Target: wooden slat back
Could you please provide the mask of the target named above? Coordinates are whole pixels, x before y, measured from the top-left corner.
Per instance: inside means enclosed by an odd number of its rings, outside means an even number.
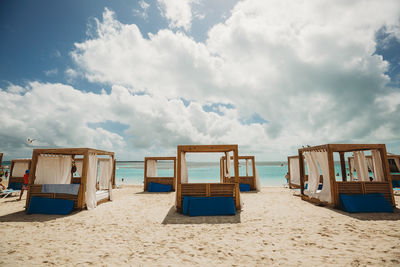
[[[234,201],[236,201],[235,187],[235,183],[195,183],[191,184],[181,184],[181,189],[182,195],[180,203],[183,203],[183,197],[186,196],[204,197],[208,196],[213,197],[233,197]]]
[[[173,189],[175,188],[174,183],[174,177],[146,177],[147,182],[146,185],[145,191],[148,191],[148,186],[150,182],[162,184],[167,185],[172,185],[173,188],[172,191],[176,191]]]
[[[240,176],[239,178],[240,184],[249,184],[251,190],[256,190],[255,184],[256,184],[254,176]],[[231,178],[226,177],[225,179],[225,183],[235,183],[235,178],[233,177],[229,177]]]
[[[346,194],[350,195],[359,194],[382,193],[383,195],[388,201],[392,205],[394,204],[392,200],[392,189],[389,183],[390,182],[369,182],[365,181],[361,182],[353,181],[355,182],[351,182],[347,181],[349,182],[337,182],[338,195],[339,194]]]
[[[34,184],[29,186],[29,191],[30,191],[28,203],[29,206],[30,199],[34,196],[49,198],[61,199],[72,200],[74,201],[74,208],[77,208],[78,200],[78,195],[65,194],[57,193],[42,193],[42,185],[40,184]]]
[[[390,203],[393,205],[392,196],[392,189],[389,183],[387,182],[364,182],[365,194],[376,193],[382,193],[383,195],[388,201]]]
[[[363,194],[363,186],[361,182],[339,182],[338,180],[337,184],[338,188],[338,193],[341,194],[350,194],[348,195],[357,194]]]

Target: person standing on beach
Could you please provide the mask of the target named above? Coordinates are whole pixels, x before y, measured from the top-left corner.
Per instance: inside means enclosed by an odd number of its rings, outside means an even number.
[[[18,201],[21,200],[24,190],[28,190],[29,172],[30,173],[29,169],[27,170],[26,171],[23,177],[24,181],[24,183],[21,188],[21,191]]]

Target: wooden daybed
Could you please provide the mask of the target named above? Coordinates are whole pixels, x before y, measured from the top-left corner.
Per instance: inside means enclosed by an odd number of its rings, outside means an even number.
[[[23,178],[26,171],[26,170],[30,170],[31,166],[31,159],[15,159],[11,160],[10,174],[9,181],[8,185],[13,187],[14,190],[18,188],[14,188],[16,185],[20,190],[22,183],[23,185],[24,181]]]
[[[328,144],[324,145],[304,148],[299,149],[300,167],[300,179],[301,195],[302,199],[315,203],[327,205],[339,208],[340,205],[339,200],[339,194],[356,195],[362,195],[374,193],[381,193],[388,202],[395,207],[395,200],[393,194],[390,172],[389,171],[386,149],[385,144]],[[374,181],[347,181],[346,163],[345,158],[345,153],[364,151],[372,151],[373,149],[379,157],[382,169],[381,173],[382,177]],[[305,162],[304,157],[311,155],[311,152],[324,152],[318,156],[327,157],[324,162],[318,164],[322,170],[323,178],[323,186],[321,192],[309,197],[305,192],[304,183],[305,185]],[[338,153],[340,158],[342,178],[342,181],[336,181],[334,165],[334,153]]]
[[[176,207],[178,212],[182,213],[183,202],[184,196],[199,197],[232,197],[234,200],[236,210],[241,209],[240,202],[239,179],[238,172],[239,174],[238,159],[238,145],[179,145],[177,148],[177,180],[176,203]],[[234,171],[235,183],[189,183],[188,181],[185,154],[188,153],[222,153],[226,153],[233,152],[234,158]]]
[[[250,190],[252,191],[256,191],[259,185],[257,185],[256,173],[255,158],[254,156],[238,156],[238,160],[245,160],[246,162],[246,173],[243,177],[239,175],[239,183],[242,184],[246,184],[250,185]],[[220,173],[221,181],[224,183],[235,183],[235,177],[230,177],[230,169],[228,172],[227,168],[227,165],[226,156],[222,156],[220,160]],[[230,156],[230,160],[234,160],[234,156]],[[251,161],[251,167],[249,168],[248,162]],[[250,170],[251,168],[251,172],[250,174]]]
[[[112,184],[115,179],[115,175],[114,152],[105,151],[88,148],[57,148],[53,149],[33,149],[31,168],[29,179],[28,195],[26,201],[26,209],[28,209],[31,198],[35,196],[44,198],[73,200],[75,209],[93,208],[98,204],[111,200],[112,194]],[[67,163],[64,169],[64,174],[70,171],[69,176],[63,176],[63,184],[68,184],[72,185],[74,180],[78,182],[79,190],[77,194],[54,193],[42,192],[43,185],[37,181],[40,179],[58,179],[51,176],[47,177],[42,173],[47,170],[46,166],[52,167],[47,164],[46,157],[51,158],[67,158]],[[107,189],[102,188],[105,181],[98,181],[100,174],[96,171],[102,169],[98,161],[108,158],[108,172],[106,176]],[[72,163],[76,157],[81,157],[83,162],[82,167],[82,172],[81,176],[77,181],[72,175]],[[41,161],[41,167],[37,167]],[[36,173],[40,168],[40,174]],[[47,184],[55,184],[53,181]],[[97,190],[99,187],[104,190]],[[71,163],[68,162],[71,158]],[[67,178],[69,181],[65,182]]]
[[[149,184],[150,182],[155,183],[167,185],[172,185],[172,191],[175,191],[176,187],[176,157],[145,157],[144,162],[144,191],[148,191]],[[156,177],[150,176],[149,170],[148,169],[148,165],[149,161],[156,161],[154,162],[163,161],[173,161],[173,176],[171,177],[162,177],[158,176]]]

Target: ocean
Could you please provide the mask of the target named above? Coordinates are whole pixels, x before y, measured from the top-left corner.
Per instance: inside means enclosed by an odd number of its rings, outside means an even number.
[[[287,163],[283,162],[256,162],[256,167],[260,180],[262,186],[283,186],[286,182],[285,176],[288,171]],[[201,162],[188,162],[189,182],[199,183],[204,182],[220,182],[220,170],[219,163]],[[144,175],[144,162],[117,162],[116,167],[116,184],[121,185],[126,184],[143,185]],[[159,177],[173,176],[173,164],[165,162],[158,162],[157,168]],[[243,164],[239,164],[239,175],[245,175],[246,169],[244,162]],[[340,164],[335,164],[335,173],[340,173]],[[337,181],[342,178],[337,177]]]

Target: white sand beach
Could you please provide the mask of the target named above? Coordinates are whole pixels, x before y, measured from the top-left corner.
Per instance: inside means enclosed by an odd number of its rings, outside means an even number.
[[[175,193],[142,193],[142,186],[125,186],[114,191],[114,201],[105,203],[90,211],[86,210],[74,212],[68,216],[50,215],[26,215],[24,211],[25,201],[15,201],[17,197],[0,200],[0,266],[28,266],[81,265],[104,266],[126,265],[137,266],[268,266],[272,265],[303,266],[321,265],[326,266],[392,266],[400,264],[400,213],[398,208],[393,214],[351,214],[330,208],[315,206],[296,197],[290,189],[266,187],[259,193],[243,193],[244,210],[235,216],[209,217],[188,217],[176,213],[174,209]],[[396,202],[400,204],[400,197],[396,195]]]

